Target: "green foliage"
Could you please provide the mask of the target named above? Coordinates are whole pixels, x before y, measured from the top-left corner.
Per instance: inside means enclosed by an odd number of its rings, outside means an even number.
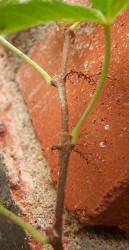
[[[106,19],[106,22],[109,24],[113,23],[112,22],[119,13],[123,10],[129,6],[129,0],[90,0],[90,1],[93,5],[95,7],[101,11],[104,15]]]
[[[97,10],[82,6],[76,5],[69,5],[62,2],[56,1],[51,1],[35,0],[31,0],[27,2],[21,3],[14,0],[15,1],[9,0],[3,0],[0,4],[0,33],[9,33],[17,31],[28,28],[29,27],[46,22],[58,20],[68,20],[71,22],[83,20],[90,20],[102,23],[104,22],[104,18],[102,14]]]
[[[111,24],[112,22],[119,13],[127,7],[129,6],[129,0],[90,0],[95,8],[88,7],[79,5],[72,5],[68,4],[55,0],[50,1],[40,0],[32,0],[25,2],[21,2],[18,0],[4,0],[0,2],[0,33],[10,33],[28,28],[32,26],[47,22],[59,20],[67,20],[68,22],[72,22],[88,20],[96,22],[103,24]]]

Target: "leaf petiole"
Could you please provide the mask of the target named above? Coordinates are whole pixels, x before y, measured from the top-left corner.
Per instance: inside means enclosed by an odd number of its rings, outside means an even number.
[[[44,235],[37,230],[32,226],[29,224],[25,222],[18,216],[13,213],[5,208],[1,205],[0,206],[0,214],[4,215],[5,216],[10,220],[17,224],[25,230],[30,234],[38,241],[43,244],[49,244],[50,242],[49,237],[46,235]]]
[[[52,79],[47,72],[43,70],[40,66],[26,55],[17,48],[14,46],[4,38],[4,37],[0,35],[0,43],[1,43],[10,49],[23,59],[33,66],[41,75],[45,80],[47,83],[47,84],[51,85],[52,84],[51,81]]]
[[[73,130],[71,136],[72,134],[72,144],[75,145],[76,143],[77,137],[88,115],[91,111],[95,104],[100,94],[105,81],[107,72],[108,70],[110,59],[110,27],[109,25],[105,25],[104,27],[105,41],[105,54],[104,63],[101,75],[94,95],[85,111],[79,121],[76,126]]]

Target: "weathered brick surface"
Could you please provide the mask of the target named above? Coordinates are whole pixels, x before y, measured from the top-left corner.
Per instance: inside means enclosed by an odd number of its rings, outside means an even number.
[[[112,52],[109,72],[101,95],[95,107],[89,116],[78,138],[76,147],[72,153],[70,160],[65,203],[67,208],[79,216],[81,221],[89,225],[116,225],[123,229],[128,230],[129,224],[129,198],[128,194],[129,190],[129,126],[128,122],[129,112],[129,86],[128,82],[129,56],[129,25],[128,20],[129,10],[126,10],[116,21],[112,26]],[[76,32],[75,42],[72,46],[69,58],[68,73],[66,79],[67,95],[70,121],[69,126],[71,132],[94,93],[96,88],[97,81],[101,72],[104,53],[103,31],[100,25],[85,24],[83,23]],[[59,156],[57,151],[51,151],[50,147],[55,144],[59,143],[60,133],[60,109],[57,89],[49,86],[44,82],[39,74],[29,65],[25,61],[20,68],[17,75],[17,81],[19,82],[33,122],[35,130],[45,151],[50,163],[51,173],[53,180],[57,182],[59,167]],[[42,42],[36,45],[31,52],[30,57],[37,62],[52,76],[60,73],[60,69],[62,50],[64,35],[56,29],[56,25],[53,25],[47,33]]]
[[[37,197],[35,191],[39,193],[36,180],[36,177],[33,179],[35,166],[37,165],[35,177],[38,176],[38,171],[42,176],[41,171],[45,165],[44,159],[40,150],[40,146],[36,147],[37,140],[31,125],[23,99],[16,83],[12,81],[13,77],[13,72],[11,71],[6,52],[0,44],[0,200],[3,201],[6,208],[12,211],[24,219],[25,221],[35,225],[39,224],[39,212],[37,206]],[[3,216],[0,215],[0,249],[4,250],[9,249],[30,249],[29,242],[32,247],[37,250],[42,249],[42,245],[31,237],[26,235],[26,233],[18,226],[8,220]],[[40,182],[39,177],[38,179],[39,186],[43,189],[43,187]]]

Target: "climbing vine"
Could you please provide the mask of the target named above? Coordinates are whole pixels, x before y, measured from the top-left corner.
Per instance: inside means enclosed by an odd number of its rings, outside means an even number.
[[[48,84],[57,88],[60,101],[61,115],[61,137],[58,145],[53,145],[52,150],[59,150],[60,154],[60,169],[58,185],[57,199],[55,217],[55,223],[52,229],[46,230],[46,234],[44,235],[39,232],[29,224],[24,222],[23,220],[9,211],[1,204],[0,207],[0,213],[19,225],[23,228],[42,244],[52,244],[53,248],[57,250],[63,250],[62,235],[62,228],[63,230],[62,220],[64,205],[66,183],[68,166],[70,155],[75,146],[78,135],[83,125],[99,97],[106,78],[110,61],[110,50],[111,46],[110,31],[110,26],[119,13],[129,6],[129,0],[109,0],[105,1],[101,0],[90,0],[90,4],[89,7],[78,5],[72,5],[57,1],[32,0],[23,2],[16,0],[4,0],[0,2],[0,33],[5,34],[19,31],[44,22],[62,20],[61,24],[64,28],[65,39],[62,54],[61,74],[53,78],[37,64],[5,39],[3,35],[0,36],[0,42],[17,54],[29,63],[39,72],[46,82]],[[81,72],[78,73],[73,71],[67,72],[67,67],[69,52],[71,47],[71,43],[75,35],[74,31],[81,21],[87,21],[96,22],[103,26],[105,38],[105,51],[103,67],[97,86],[95,93],[75,127],[71,134],[69,131],[69,121],[67,99],[65,85],[66,80],[70,74],[74,74],[77,73],[80,78],[86,79],[90,82],[92,80]]]

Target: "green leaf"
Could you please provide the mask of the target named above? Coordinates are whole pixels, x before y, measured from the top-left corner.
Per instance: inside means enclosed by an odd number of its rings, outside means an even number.
[[[0,4],[0,33],[4,34],[5,33],[11,33],[13,32],[22,30],[32,26],[46,22],[60,20],[80,21],[85,20],[95,21],[101,23],[105,22],[104,21],[104,18],[102,13],[97,10],[92,9],[88,7],[76,5],[69,5],[62,2],[56,1],[55,0],[51,1],[36,0],[32,0],[25,2],[22,3],[10,0],[3,0]]]
[[[106,19],[106,23],[109,24],[111,24],[117,15],[126,8],[129,7],[129,0],[90,0],[90,1],[93,5],[95,7],[103,13]]]

